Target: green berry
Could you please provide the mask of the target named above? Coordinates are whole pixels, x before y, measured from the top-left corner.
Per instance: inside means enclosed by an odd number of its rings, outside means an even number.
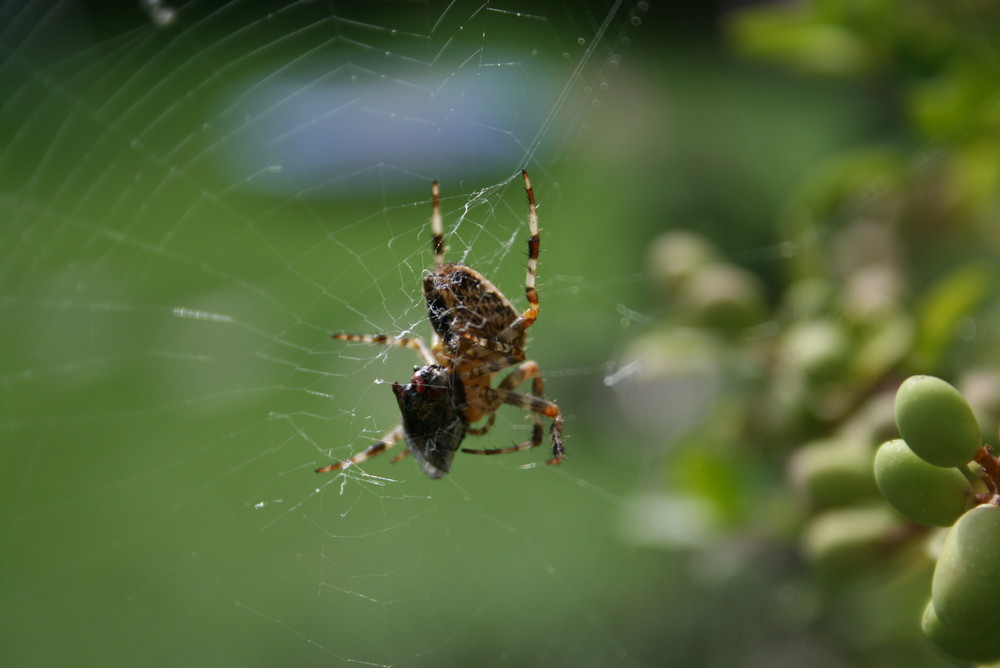
[[[676,301],[681,319],[687,323],[698,326],[727,329],[741,328],[757,324],[762,320],[765,309],[764,290],[758,278],[751,273],[735,265],[719,262],[699,267],[678,286]]]
[[[933,602],[929,601],[924,611],[921,626],[923,633],[940,652],[959,661],[975,663],[991,663],[1000,660],[1000,635],[996,630],[995,624],[988,624],[973,632],[967,632],[947,626],[938,618]]]
[[[937,617],[947,627],[965,635],[970,635],[987,626],[995,628],[995,608],[1000,598],[1000,580],[995,571],[1000,550],[1000,508],[992,505],[980,505],[963,514],[951,529],[943,542],[932,580],[932,600]]]
[[[719,253],[711,241],[697,233],[685,230],[673,230],[664,233],[652,241],[647,257],[649,269],[656,283],[671,291],[681,282],[704,266],[719,261]]]
[[[793,364],[803,371],[806,376],[812,380],[819,381],[834,379],[842,375],[851,353],[851,343],[842,324],[829,318],[802,321],[789,327],[785,334],[784,350]]]
[[[896,439],[883,444],[876,453],[874,463],[875,480],[882,494],[897,511],[909,519],[925,525],[945,527],[950,526],[964,513],[971,499],[971,486],[967,478],[956,468],[945,468],[929,464],[914,453],[902,439]]]
[[[899,518],[884,504],[880,503],[876,505],[869,505],[832,509],[814,516],[803,533],[803,549],[808,558],[822,571],[834,574],[859,573],[883,564],[887,537],[899,528]]]
[[[873,497],[876,493],[871,467],[870,446],[864,442],[856,442],[842,438],[835,438],[813,441],[802,445],[789,457],[788,467],[790,478],[796,490],[808,501],[811,508],[819,510],[851,504],[861,499]]]
[[[904,381],[897,392],[895,402],[895,414],[897,427],[910,449],[924,460],[937,466],[951,467],[964,465],[970,461],[981,446],[980,429],[969,405],[955,388],[943,380],[930,376],[912,376]]]

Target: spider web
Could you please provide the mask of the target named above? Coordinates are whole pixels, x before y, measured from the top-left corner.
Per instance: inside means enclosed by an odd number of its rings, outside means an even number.
[[[432,484],[411,464],[380,457],[338,475],[316,476],[311,469],[359,451],[399,421],[387,384],[405,379],[416,360],[412,352],[332,342],[331,331],[430,335],[419,294],[420,275],[432,261],[429,245],[430,181],[440,179],[450,260],[469,262],[522,303],[527,210],[518,170],[527,166],[535,182],[542,220],[542,319],[555,327],[533,347],[554,396],[569,407],[574,378],[601,378],[604,360],[565,348],[594,349],[568,319],[587,300],[595,314],[614,312],[596,282],[622,277],[621,269],[583,273],[580,233],[608,240],[612,232],[571,224],[595,198],[572,204],[582,187],[565,188],[559,177],[569,160],[598,158],[578,151],[600,115],[646,7],[629,3],[408,2],[172,3],[150,0],[109,10],[96,2],[14,2],[2,8],[2,244],[4,506],[3,655],[12,664],[442,665],[478,661],[529,663],[621,662],[628,657],[627,643],[601,609],[619,587],[605,575],[616,553],[606,545],[609,523],[634,472],[582,459],[573,473],[547,468],[543,450],[509,458],[459,458],[454,476]],[[512,410],[498,421],[491,444],[525,440],[531,423]],[[615,337],[616,318],[602,336]]]
[[[773,152],[753,187],[711,205],[772,212],[806,159],[757,144],[764,131],[739,105],[750,93],[728,78],[671,62],[671,86],[663,86],[663,34],[683,35],[699,10],[658,13],[645,2],[326,2],[139,2],[110,8],[99,2],[28,0],[0,6],[0,299],[3,576],[0,580],[0,658],[5,665],[655,665],[669,656],[687,665],[738,665],[768,640],[760,609],[775,603],[766,576],[730,580],[741,549],[694,558],[643,548],[650,543],[702,545],[697,512],[669,512],[637,493],[651,477],[662,487],[661,450],[690,410],[637,406],[672,418],[652,432],[634,429],[615,407],[608,387],[622,380],[616,361],[631,332],[648,324],[642,267],[643,245],[675,215],[660,196],[695,197],[705,173],[684,175],[691,155],[667,158],[708,108],[712,127],[730,129],[685,144],[716,168],[738,138],[741,153]],[[420,294],[420,278],[430,264],[430,182],[440,180],[448,260],[468,263],[523,309],[527,208],[519,170],[531,173],[541,226],[540,315],[527,346],[566,417],[568,459],[560,468],[544,466],[548,447],[501,457],[457,456],[450,476],[431,482],[410,462],[383,455],[337,474],[317,476],[313,469],[359,452],[396,425],[400,415],[388,387],[408,378],[419,358],[411,351],[332,341],[331,332],[431,336]],[[528,439],[531,423],[521,411],[504,407],[491,434],[464,442],[472,448],[501,447]],[[771,240],[746,231],[729,234],[730,247],[767,265]],[[731,642],[715,642],[722,624]]]

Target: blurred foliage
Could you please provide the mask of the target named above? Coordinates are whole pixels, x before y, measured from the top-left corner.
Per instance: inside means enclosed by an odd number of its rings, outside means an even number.
[[[662,327],[650,330],[625,353],[622,368],[640,369],[618,391],[634,411],[635,395],[667,407],[667,415],[646,410],[633,417],[655,431],[670,422],[678,431],[663,454],[667,496],[676,512],[693,507],[715,527],[701,536],[708,544],[731,543],[734,535],[768,536],[759,549],[767,551],[794,544],[804,559],[799,576],[820,602],[809,622],[819,638],[827,637],[850,666],[937,662],[917,631],[929,587],[933,547],[938,536],[904,520],[879,499],[871,468],[876,445],[896,435],[891,409],[895,387],[909,373],[931,373],[954,379],[970,399],[988,442],[996,443],[1000,370],[994,340],[1000,325],[997,254],[1000,249],[1000,103],[1000,61],[993,36],[1000,35],[1000,2],[815,1],[754,6],[730,15],[725,28],[732,50],[752,62],[806,79],[819,77],[849,80],[882,99],[891,116],[884,138],[827,155],[803,172],[774,222],[780,241],[769,253],[783,262],[784,273],[772,296],[736,258],[726,258],[726,240],[687,230],[667,231],[650,246],[647,269],[666,313]],[[880,621],[859,632],[843,633],[845,617]],[[710,397],[709,407],[694,415],[683,394]],[[776,484],[776,470],[784,470],[784,484]]]
[[[4,494],[6,549],[0,654],[12,664],[266,665],[402,664],[864,666],[941,664],[918,630],[940,532],[908,523],[877,496],[870,463],[877,443],[896,437],[891,398],[901,378],[920,371],[951,379],[970,402],[988,441],[996,444],[1000,405],[996,252],[998,248],[998,2],[841,1],[755,5],[725,17],[728,53],[720,55],[708,20],[692,40],[686,13],[710,14],[711,3],[641,3],[598,38],[604,3],[504,3],[505,12],[483,10],[483,3],[410,3],[402,9],[356,3],[226,3],[224,9],[185,3],[171,27],[104,7],[96,18],[72,3],[57,6],[100,40],[30,24],[2,72],[17,90],[4,107],[3,203],[9,216],[3,262]],[[451,248],[521,303],[524,194],[501,186],[524,165],[455,158],[445,172],[407,173],[408,189],[382,184],[394,163],[369,157],[377,189],[333,198],[326,187],[353,183],[318,169],[310,181],[295,181],[272,154],[273,142],[305,122],[341,123],[335,108],[304,109],[297,94],[279,93],[298,121],[273,127],[245,109],[257,87],[305,65],[305,94],[346,64],[385,62],[391,84],[414,82],[403,36],[344,19],[352,6],[391,27],[407,12],[427,19],[417,53],[432,58],[446,45],[475,71],[476,89],[457,86],[461,97],[484,107],[490,91],[478,53],[507,63],[506,40],[556,53],[553,71],[523,68],[551,91],[572,93],[562,110],[529,95],[518,101],[518,119],[538,113],[551,125],[508,133],[519,161],[527,145],[544,237],[538,284],[543,310],[529,350],[546,374],[545,391],[566,411],[569,459],[561,468],[535,467],[541,455],[465,459],[460,472],[434,487],[408,462],[373,461],[367,476],[317,479],[312,470],[377,438],[398,419],[386,383],[407,376],[413,356],[331,343],[333,329],[428,331],[419,293],[420,275],[431,259],[426,243],[428,179],[440,177]],[[497,424],[497,439],[522,437],[527,426],[517,414]],[[283,195],[250,186],[275,181],[291,187]],[[451,64],[434,61],[433,73],[451,82]]]

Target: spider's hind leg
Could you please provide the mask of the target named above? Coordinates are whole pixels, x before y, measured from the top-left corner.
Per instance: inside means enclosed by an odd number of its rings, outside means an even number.
[[[492,360],[460,374],[461,380],[468,381],[486,375],[490,375],[497,372],[515,365],[523,359],[523,351],[518,355],[509,355]],[[512,389],[523,382],[528,372],[523,370],[527,365],[510,373],[499,383],[498,388]],[[466,430],[467,434],[477,436],[486,435],[494,425],[496,420],[496,412],[494,407],[488,411],[487,421],[483,426],[475,428],[469,426]]]
[[[444,241],[443,224],[440,209],[440,204],[439,185],[436,179],[432,185],[432,211],[431,224],[433,236],[432,239],[432,249],[434,256],[436,266],[440,266],[444,264]]]
[[[540,240],[539,227],[536,206],[532,186],[526,170],[521,170],[528,201],[528,219],[529,223],[528,258],[525,286],[525,292],[528,303],[528,308],[502,332],[496,337],[500,341],[510,341],[515,339],[532,325],[537,319],[539,312],[539,300],[536,286],[537,268],[540,249]]]
[[[462,448],[463,452],[471,454],[484,454],[488,455],[512,453],[530,449],[539,446],[543,439],[542,415],[553,419],[550,431],[550,436],[552,443],[552,456],[546,463],[551,464],[560,464],[565,457],[565,449],[563,445],[563,418],[557,404],[542,398],[543,383],[538,366],[534,361],[528,361],[510,374],[495,388],[487,388],[486,395],[492,402],[509,404],[531,412],[533,423],[531,440],[516,445],[504,448],[478,450]],[[511,390],[528,379],[532,379],[533,396]]]
[[[475,336],[465,331],[461,331],[459,336],[473,345],[490,351],[503,354],[505,359],[510,359],[514,361],[508,364],[504,364],[498,367],[500,369],[505,368],[513,364],[524,360],[525,356],[523,349],[505,342],[499,340],[487,339]],[[497,369],[486,371],[490,374]]]

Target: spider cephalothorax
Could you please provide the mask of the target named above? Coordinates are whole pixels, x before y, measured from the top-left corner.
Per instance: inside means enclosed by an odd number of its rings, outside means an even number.
[[[538,223],[532,186],[526,172],[522,172],[529,208],[528,266],[525,287],[528,308],[519,314],[510,301],[482,274],[464,265],[444,262],[444,238],[437,181],[433,185],[432,229],[435,266],[423,279],[424,296],[434,335],[430,347],[421,338],[386,335],[334,334],[335,339],[407,347],[417,351],[427,364],[416,369],[408,385],[392,384],[401,411],[403,423],[363,452],[343,461],[316,469],[321,473],[357,464],[405,439],[408,447],[393,462],[411,452],[427,475],[436,479],[449,471],[452,458],[466,434],[483,435],[494,425],[496,410],[504,403],[532,412],[533,427],[531,440],[511,447],[477,450],[462,448],[463,452],[475,454],[502,454],[534,448],[542,443],[542,415],[551,418],[552,455],[548,464],[559,464],[565,456],[562,432],[563,418],[556,404],[543,398],[543,383],[537,363],[525,360],[524,347],[526,331],[536,320],[539,309],[535,279],[539,249]],[[521,363],[494,387],[489,383],[496,373]],[[531,378],[533,395],[513,390]],[[483,418],[487,422],[481,427],[469,426]]]

